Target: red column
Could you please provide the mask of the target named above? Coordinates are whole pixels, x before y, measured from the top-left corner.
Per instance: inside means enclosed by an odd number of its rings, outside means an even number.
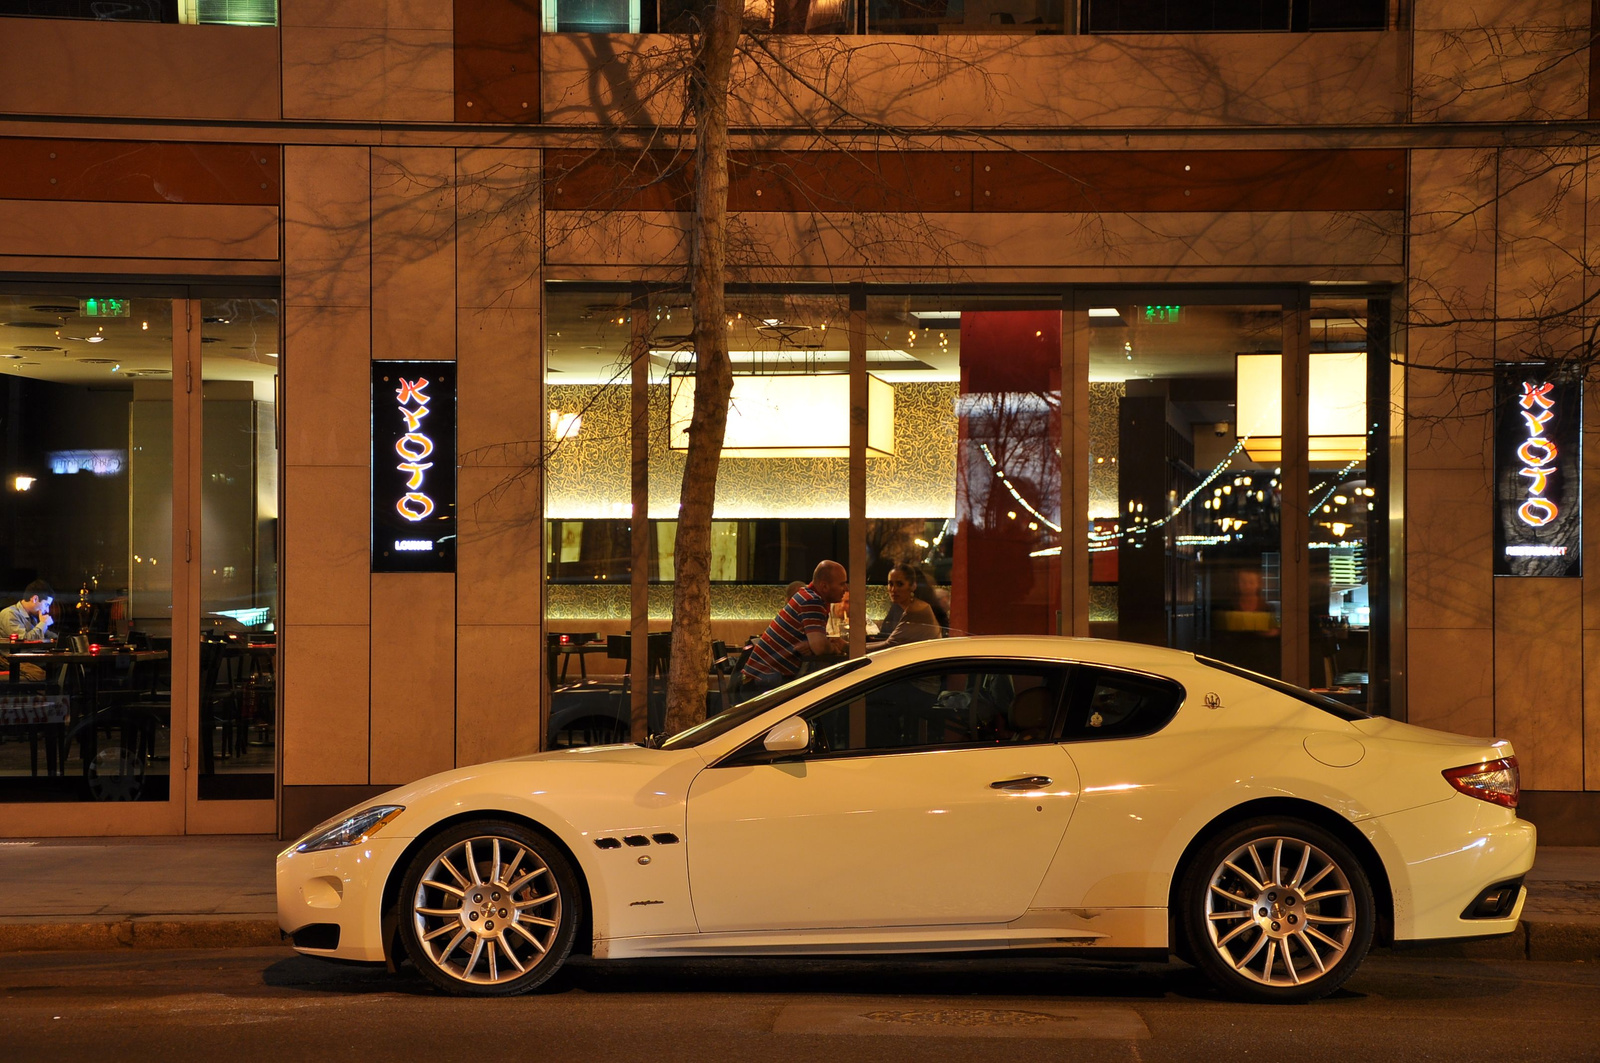
[[[952,568],[952,627],[971,634],[1055,634],[1060,603],[1059,554],[1032,556],[1061,545],[1059,527],[1061,312],[1053,311],[963,312],[961,330],[956,507],[957,529]]]

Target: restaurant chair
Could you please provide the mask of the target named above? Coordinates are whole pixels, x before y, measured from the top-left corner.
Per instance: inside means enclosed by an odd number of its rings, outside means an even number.
[[[200,706],[202,761],[202,772],[209,775],[215,771],[216,749],[216,731],[222,731],[222,754],[224,758],[238,752],[238,736],[241,720],[242,700],[237,682],[237,663],[243,656],[220,640],[204,639],[200,645]]]
[[[740,676],[752,650],[752,644],[748,643],[735,653],[730,653],[725,643],[716,639],[712,644],[713,649],[711,671],[716,676],[720,700],[719,711],[724,711],[733,706],[733,698]]]

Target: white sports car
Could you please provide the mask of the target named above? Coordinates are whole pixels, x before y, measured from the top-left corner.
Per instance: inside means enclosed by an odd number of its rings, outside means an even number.
[[[1177,952],[1237,997],[1267,1001],[1311,1000],[1341,985],[1375,942],[1489,936],[1515,929],[1535,848],[1534,826],[1517,818],[1518,774],[1511,746],[1368,717],[1300,689],[1194,654],[1123,643],[1044,637],[980,637],[923,642],[831,666],[737,706],[661,743],[562,750],[452,770],[395,790],[315,828],[277,858],[279,922],[303,954],[394,964],[406,956],[437,986],[461,994],[515,994],[546,982],[575,947],[599,958],[945,953],[1031,949],[1130,958]]]

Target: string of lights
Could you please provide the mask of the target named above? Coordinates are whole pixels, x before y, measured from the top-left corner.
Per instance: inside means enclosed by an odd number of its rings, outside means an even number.
[[[980,443],[979,448],[996,476],[1020,506],[1051,530],[1059,534],[1062,529],[1060,525],[1051,521],[1025,500],[1004,471],[998,468],[998,463],[987,444]]]

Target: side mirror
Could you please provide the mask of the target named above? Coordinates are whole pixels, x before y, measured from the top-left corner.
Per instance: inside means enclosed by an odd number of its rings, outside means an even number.
[[[803,752],[811,747],[811,729],[809,723],[803,719],[794,717],[775,725],[766,735],[763,741],[764,748],[770,752],[779,753]]]

